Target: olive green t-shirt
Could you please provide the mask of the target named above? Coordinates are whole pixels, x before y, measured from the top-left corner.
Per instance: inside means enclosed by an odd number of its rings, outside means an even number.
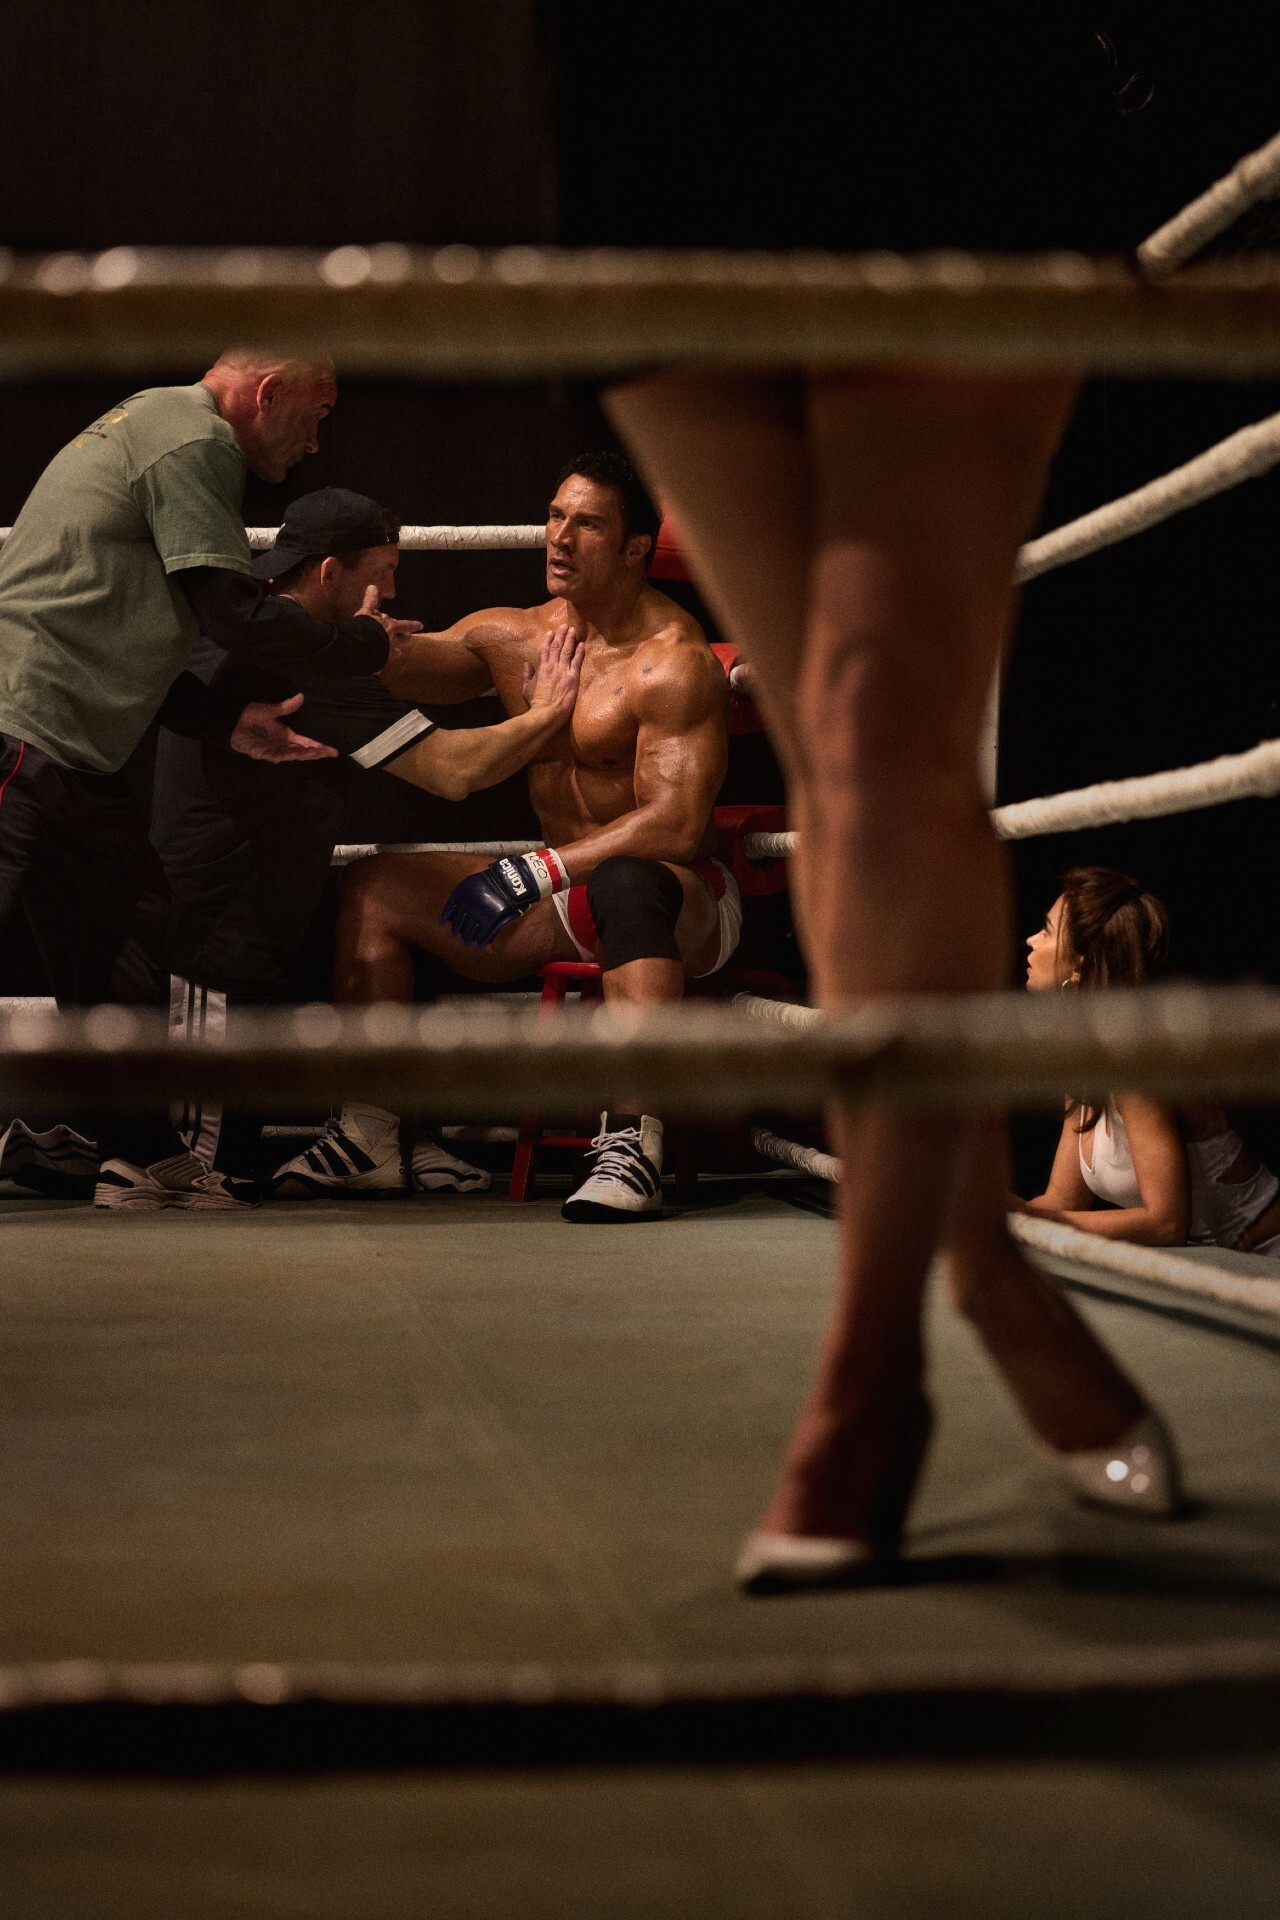
[[[0,555],[0,731],[30,742],[64,767],[107,773],[122,766],[154,717],[197,636],[197,622],[178,583],[168,577],[183,569],[210,566],[248,573],[250,555],[240,509],[247,464],[233,429],[220,417],[210,390],[200,385],[143,390],[104,414],[58,453],[35,484]]]

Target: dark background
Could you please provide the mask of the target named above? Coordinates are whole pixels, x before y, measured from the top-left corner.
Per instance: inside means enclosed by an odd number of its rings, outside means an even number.
[[[0,175],[8,183],[0,242],[18,249],[99,248],[125,243],[501,242],[634,234],[671,192],[672,168],[703,179],[752,121],[707,47],[756,30],[737,13],[693,7],[668,38],[666,16],[516,0],[380,0],[140,4],[140,0],[51,0],[7,15],[0,92]],[[1238,751],[1277,731],[1276,526],[1280,481],[1272,476],[1028,587],[1002,708],[1000,800],[1009,800]],[[1107,169],[1078,204],[1072,242],[1101,250],[1131,245],[1280,126],[1280,31],[1259,7],[1106,6],[1041,10],[1087,38],[1105,97]],[[346,381],[320,454],[274,490],[251,481],[245,519],[272,525],[293,493],[334,482],[372,493],[410,522],[536,521],[563,460],[610,437],[589,388],[477,387]],[[1165,821],[1025,843],[1016,851],[1021,929],[1038,924],[1064,865],[1095,860],[1129,868],[1170,903],[1177,968],[1210,978],[1280,978],[1280,947],[1272,901],[1279,803],[1250,803]],[[1280,405],[1275,387],[1106,381],[1087,387],[1057,465],[1043,523],[1052,526],[1144,482]],[[9,523],[56,448],[121,394],[116,380],[12,386],[0,391],[0,522]],[[399,606],[434,628],[479,605],[530,601],[542,592],[536,555],[405,556]],[[347,837],[427,838],[533,830],[518,782],[448,815],[376,774],[361,780]],[[828,145],[848,74],[850,115],[884,51],[864,9],[839,25],[811,26],[796,72],[821,71]],[[938,242],[921,177],[889,149],[860,216],[846,213],[850,244]],[[967,9],[956,28],[955,96],[1015,103],[1034,122],[997,9]],[[37,988],[19,932],[1,929],[0,991]],[[772,797],[758,757],[735,771],[738,798]],[[891,76],[904,122],[912,112],[912,64],[899,58]],[[555,93],[552,44],[571,99]],[[1027,180],[1027,233],[1038,215]],[[1102,24],[1111,49],[1087,37]]]

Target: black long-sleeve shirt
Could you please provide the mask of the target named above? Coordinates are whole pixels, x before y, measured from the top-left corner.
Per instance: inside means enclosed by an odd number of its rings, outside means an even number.
[[[269,594],[252,578],[221,567],[182,569],[174,577],[199,621],[203,635],[250,666],[285,670],[300,690],[309,683],[376,673],[385,663],[390,649],[380,622],[363,615],[338,623],[314,620],[293,598]],[[231,679],[211,688],[194,673],[184,672],[171,686],[159,714],[164,725],[187,738],[229,733],[245,701]]]

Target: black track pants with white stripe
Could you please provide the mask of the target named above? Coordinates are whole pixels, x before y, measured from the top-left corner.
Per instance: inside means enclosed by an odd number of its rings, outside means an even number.
[[[263,1124],[262,1116],[229,1111],[214,1103],[191,1101],[174,1116],[189,1148],[208,1166],[236,1179],[251,1180],[256,1178]],[[213,989],[176,975],[170,975],[170,1037],[177,1045],[193,1041],[222,1042],[226,1039],[230,1006],[232,1020],[236,1006],[260,1003]]]

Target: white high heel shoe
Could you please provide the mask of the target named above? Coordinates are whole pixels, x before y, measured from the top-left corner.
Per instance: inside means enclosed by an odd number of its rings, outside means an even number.
[[[746,1592],[759,1594],[824,1588],[847,1584],[875,1563],[877,1556],[868,1544],[851,1539],[755,1531],[747,1536],[735,1566],[735,1579]]]
[[[928,1446],[933,1424],[931,1406],[919,1388],[907,1394],[900,1412],[901,1434],[896,1451],[889,1457],[879,1487],[865,1514],[870,1539],[786,1533],[758,1528],[746,1537],[734,1569],[737,1582],[750,1594],[769,1594],[843,1586],[882,1576],[897,1564],[904,1520]]]
[[[1170,1438],[1157,1416],[1149,1410],[1110,1448],[1064,1453],[1048,1450],[1050,1458],[1081,1500],[1116,1511],[1124,1511],[1156,1518],[1173,1516],[1182,1504],[1177,1458]]]

